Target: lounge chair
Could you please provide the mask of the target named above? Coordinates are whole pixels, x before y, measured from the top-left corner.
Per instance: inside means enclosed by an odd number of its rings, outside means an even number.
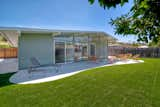
[[[28,71],[28,73],[35,72],[33,71],[38,71],[37,68],[41,66],[39,61],[34,57],[32,57],[30,58],[31,66],[29,66]]]
[[[131,59],[138,60],[140,56],[141,55],[137,54],[131,57],[133,58]]]
[[[129,53],[125,55],[128,57],[126,58],[131,59],[132,58],[132,54]]]
[[[31,56],[30,61],[32,65],[29,67],[28,72],[30,73],[36,71],[43,71],[39,69],[38,68],[42,66],[38,60],[34,57],[32,57]],[[59,72],[60,70],[61,64],[53,64],[53,68],[54,67],[56,72]],[[44,70],[44,69],[43,68],[43,70]]]

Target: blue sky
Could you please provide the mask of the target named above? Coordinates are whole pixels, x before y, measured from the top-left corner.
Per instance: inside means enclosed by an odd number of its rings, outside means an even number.
[[[136,40],[137,39],[133,36],[124,37],[121,35],[115,35],[114,32],[113,26],[111,26],[111,25],[107,23],[110,22],[110,19],[119,16],[128,12],[134,2],[131,0],[129,0],[130,2],[125,4],[123,7],[119,6],[115,8],[107,9],[105,10],[101,7],[99,5],[97,1],[92,5],[89,4],[88,0],[0,0],[1,5],[0,8],[0,26],[17,27],[30,27],[43,28],[56,29],[85,30],[102,31],[106,32],[115,37],[120,41],[127,42],[131,42]]]

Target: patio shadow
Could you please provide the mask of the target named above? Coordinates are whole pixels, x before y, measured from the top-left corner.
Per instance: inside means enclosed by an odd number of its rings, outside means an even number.
[[[14,83],[10,83],[9,80],[9,78],[15,73],[8,73],[6,74],[0,74],[0,88],[1,88],[5,86],[12,85]]]
[[[21,70],[14,74],[10,79],[10,81],[17,84],[17,83],[20,84],[25,84],[38,83],[51,81],[55,80],[69,76],[73,75],[84,70],[97,67],[103,66],[107,64],[107,63],[103,61],[104,62],[97,62],[83,61],[79,61],[81,62],[76,62],[72,63],[62,64],[61,68],[60,66],[58,73],[53,66],[39,67],[37,70],[37,71],[29,73],[28,70]]]
[[[71,63],[64,64],[60,67],[58,73],[53,66],[41,67],[36,71],[34,72],[29,73],[28,70],[21,70],[14,74],[10,79],[11,82],[18,84],[29,84],[38,83],[47,82],[59,79],[70,76],[89,69],[94,68],[108,66],[116,65],[127,64],[140,63],[141,61],[130,60],[126,60],[124,61],[120,61],[110,64],[104,61],[93,62],[87,61],[83,61]]]

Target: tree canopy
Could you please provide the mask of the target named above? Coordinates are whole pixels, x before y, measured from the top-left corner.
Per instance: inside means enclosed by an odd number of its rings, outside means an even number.
[[[103,6],[104,10],[107,6],[107,8],[113,7],[116,7],[116,5],[121,4],[122,5],[126,2],[128,2],[128,0],[98,0],[99,3],[102,8]],[[88,0],[92,5],[95,1],[96,0]]]
[[[147,43],[149,42],[158,43],[160,40],[160,1],[158,0],[134,0],[134,3],[132,7],[128,13],[116,18],[117,19],[111,19],[110,25],[111,23],[114,27],[116,35],[117,34],[128,35],[133,34],[139,37],[137,41],[142,41]],[[128,2],[128,0],[99,0],[100,7],[101,6],[106,7],[111,8],[109,7],[114,7],[118,4],[122,4],[122,5],[126,2]],[[92,3],[95,1],[93,0],[88,0]]]

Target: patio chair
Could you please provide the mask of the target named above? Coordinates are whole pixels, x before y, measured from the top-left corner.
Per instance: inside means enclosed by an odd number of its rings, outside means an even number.
[[[37,68],[42,66],[38,60],[34,57],[32,57],[31,56],[30,61],[32,65],[28,68],[28,72],[30,73],[36,71],[43,71]],[[56,72],[59,72],[61,67],[61,64],[53,64],[52,66],[54,67]]]
[[[39,61],[34,57],[32,57],[30,58],[31,66],[29,66],[28,71],[28,73],[30,73],[34,71],[38,71],[37,68],[41,66]]]
[[[129,53],[125,55],[128,57],[126,58],[131,59],[132,58],[132,54]]]
[[[96,56],[89,56],[88,59],[89,61],[97,63],[97,61],[98,61]]]
[[[125,54],[120,54],[117,56],[119,59],[120,60],[127,60],[128,58],[129,57]]]
[[[138,60],[140,56],[141,55],[137,54],[131,57],[133,58],[131,59]]]
[[[109,56],[108,59],[108,63],[111,64],[119,60],[118,59],[116,56]]]

